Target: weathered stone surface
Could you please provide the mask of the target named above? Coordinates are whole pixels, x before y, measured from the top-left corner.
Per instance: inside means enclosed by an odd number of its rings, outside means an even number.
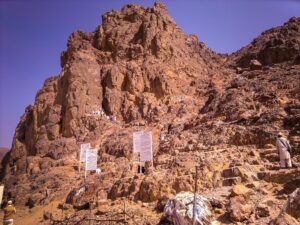
[[[248,67],[251,60],[257,59],[264,65],[269,65],[275,63],[279,63],[287,61],[292,61],[296,59],[298,55],[299,51],[299,43],[298,45],[299,37],[299,31],[300,25],[299,18],[293,17],[287,22],[282,26],[270,29],[262,33],[261,36],[253,40],[251,44],[243,48],[234,55],[237,59],[237,62],[240,67]]]
[[[193,191],[193,184],[194,182],[192,178],[190,177],[177,177],[175,180],[174,185],[173,183],[173,188],[176,192],[177,193],[184,191],[185,192]]]
[[[277,218],[270,222],[272,223],[269,224],[274,225],[299,225],[300,223],[292,217],[285,213],[281,214],[277,217]]]
[[[295,218],[299,220],[300,218],[300,188],[298,188],[292,193],[291,193],[287,201],[284,206],[283,211]]]
[[[270,209],[268,205],[264,204],[260,204],[256,207],[255,212],[256,216],[259,217],[266,217],[270,216]]]
[[[253,210],[251,205],[246,203],[248,202],[246,200],[243,196],[236,196],[230,199],[229,207],[230,217],[232,221],[238,222],[242,222],[247,220],[250,218],[250,214],[251,214]]]
[[[237,196],[242,196],[246,199],[248,199],[249,198],[251,194],[253,194],[251,189],[248,188],[241,184],[236,184],[238,185],[233,186],[231,194],[232,197]]]
[[[269,182],[280,183],[282,184],[297,178],[299,177],[299,174],[300,168],[296,169],[283,170],[277,171],[271,171],[265,174],[263,178],[265,180]]]
[[[262,69],[262,64],[257,60],[254,59],[250,61],[250,69],[253,70],[258,70]]]
[[[143,180],[141,184],[139,194],[138,192],[139,199],[143,202],[152,202],[157,200],[163,197],[164,195],[169,194],[171,193],[171,189],[166,183],[161,180],[157,180],[157,178],[152,177],[148,177]]]
[[[266,31],[246,47],[230,55],[217,54],[208,48],[194,35],[185,35],[176,25],[163,4],[156,2],[152,8],[146,8],[136,5],[126,5],[119,11],[114,10],[103,15],[101,25],[92,32],[77,31],[70,35],[66,51],[61,54],[62,71],[56,76],[47,79],[36,97],[33,105],[27,107],[16,129],[11,152],[6,157],[2,173],[5,190],[5,200],[12,198],[17,200],[19,208],[32,201],[34,206],[46,207],[48,203],[67,202],[74,207],[65,209],[70,214],[83,218],[86,213],[84,209],[94,205],[103,206],[97,215],[108,215],[110,209],[121,211],[120,207],[126,200],[136,214],[149,216],[149,220],[144,218],[139,224],[158,223],[159,214],[153,211],[156,206],[161,212],[164,197],[183,191],[194,191],[196,168],[198,169],[198,192],[209,191],[219,195],[223,202],[230,201],[228,209],[223,213],[229,213],[232,220],[255,223],[254,219],[259,220],[257,224],[265,224],[277,216],[284,200],[296,185],[299,178],[299,169],[278,171],[278,158],[275,145],[277,131],[285,131],[293,146],[293,164],[299,166],[300,92],[300,66],[296,63],[299,52],[299,18],[293,18],[282,26]],[[153,162],[145,163],[145,173],[138,174],[138,156],[132,152],[132,132],[141,131],[152,131]],[[78,162],[81,143],[89,143],[98,150],[98,163],[101,173],[87,172],[84,191],[78,191],[83,187],[84,165]],[[255,207],[259,201],[272,196],[277,198],[274,204]],[[54,213],[52,218],[61,219],[61,211]],[[216,210],[216,219],[223,210]],[[232,197],[228,190],[233,185]],[[222,188],[222,192],[214,192],[218,188]],[[159,139],[164,133],[164,140]],[[27,212],[22,215],[32,215]]]

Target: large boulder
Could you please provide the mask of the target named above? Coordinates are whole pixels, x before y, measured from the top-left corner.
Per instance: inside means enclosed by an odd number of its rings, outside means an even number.
[[[230,198],[229,205],[228,209],[231,220],[235,222],[242,222],[248,220],[253,211],[253,209],[252,205],[248,203],[248,202],[244,196],[240,195],[241,196],[237,196]]]
[[[161,198],[165,195],[168,195],[173,192],[172,191],[169,185],[164,181],[161,178],[157,177],[156,177],[151,176],[147,177],[141,182],[140,189],[138,193],[138,198],[143,202],[152,202],[157,200]]]
[[[285,204],[283,208],[283,211],[295,218],[299,220],[300,220],[300,188],[298,188],[291,194],[290,194],[288,199]]]
[[[258,70],[262,69],[262,64],[257,60],[254,59],[250,61],[250,69],[253,70]]]

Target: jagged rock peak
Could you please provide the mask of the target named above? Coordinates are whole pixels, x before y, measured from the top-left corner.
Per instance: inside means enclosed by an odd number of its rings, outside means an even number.
[[[95,31],[90,33],[79,31],[74,32],[69,38],[67,51],[62,53],[61,62],[62,68],[70,59],[74,59],[79,55],[74,54],[76,50],[85,49],[94,52],[100,63],[111,63],[126,59],[127,60],[142,60],[152,55],[159,60],[168,60],[174,58],[179,58],[183,55],[189,55],[196,53],[203,58],[217,58],[215,53],[208,49],[203,44],[199,43],[197,36],[193,35],[186,36],[169,15],[166,8],[162,3],[156,2],[152,8],[147,8],[137,5],[126,5],[119,11],[113,10],[102,15],[102,25],[98,26]]]
[[[98,49],[103,51],[112,53],[113,58],[118,59],[126,57],[135,59],[141,56],[145,56],[152,54],[159,58],[163,58],[168,55],[161,54],[161,51],[168,52],[168,50],[170,54],[177,48],[173,41],[184,38],[184,34],[177,27],[174,21],[168,14],[165,6],[160,3],[155,3],[153,8],[146,8],[136,5],[127,5],[120,11],[112,11],[107,13],[102,16],[102,25],[97,28],[95,35],[94,46]]]

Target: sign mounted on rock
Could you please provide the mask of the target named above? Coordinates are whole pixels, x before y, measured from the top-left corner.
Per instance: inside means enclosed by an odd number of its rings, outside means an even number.
[[[145,132],[147,133],[143,133],[141,140],[140,161],[141,160],[143,162],[148,161],[152,161],[153,157],[152,156],[152,132]]]
[[[97,170],[97,149],[88,149],[86,152],[86,171],[90,171]]]
[[[89,148],[90,149],[91,146],[90,143],[83,143],[85,144],[81,144],[80,149],[81,149],[80,152],[80,162],[85,162],[86,160],[86,152]]]
[[[141,137],[143,133],[144,132],[134,132],[133,135],[133,153],[139,153],[140,151],[141,141]]]
[[[152,132],[134,132],[133,135],[133,152],[136,153],[140,153],[140,161],[143,162],[147,161],[151,161],[153,160],[152,147]]]
[[[87,175],[87,171],[95,171],[98,169],[97,166],[97,149],[91,149],[91,147],[90,143],[85,143],[80,145],[80,154],[79,165],[78,170],[80,174],[81,161],[85,163],[85,179]]]

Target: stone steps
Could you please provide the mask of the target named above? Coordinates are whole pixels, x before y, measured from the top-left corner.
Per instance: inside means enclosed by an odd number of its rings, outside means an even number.
[[[264,165],[265,169],[270,171],[279,170],[280,169],[279,160],[278,163],[272,163],[266,164]]]
[[[279,162],[279,156],[277,151],[276,148],[272,147],[274,148],[263,149],[260,151],[260,155],[261,159],[267,160],[267,161],[272,163]]]
[[[233,185],[241,183],[242,181],[243,174],[242,173],[239,166],[232,166],[232,167],[225,169],[222,172],[222,186],[233,186]]]
[[[275,153],[271,153],[264,156],[263,158],[269,161],[270,162],[279,162],[279,156],[277,152]]]
[[[261,157],[263,157],[270,154],[277,153],[277,152],[276,148],[271,148],[269,149],[262,149],[260,152]]]
[[[258,174],[258,178],[267,182],[270,182],[282,184],[289,182],[296,179],[300,179],[300,168],[295,168],[291,169],[281,169],[274,171],[267,171],[259,172]]]
[[[240,167],[231,167],[227,169],[224,169],[222,172],[222,177],[226,178],[237,177],[242,177],[242,174],[239,168]]]

